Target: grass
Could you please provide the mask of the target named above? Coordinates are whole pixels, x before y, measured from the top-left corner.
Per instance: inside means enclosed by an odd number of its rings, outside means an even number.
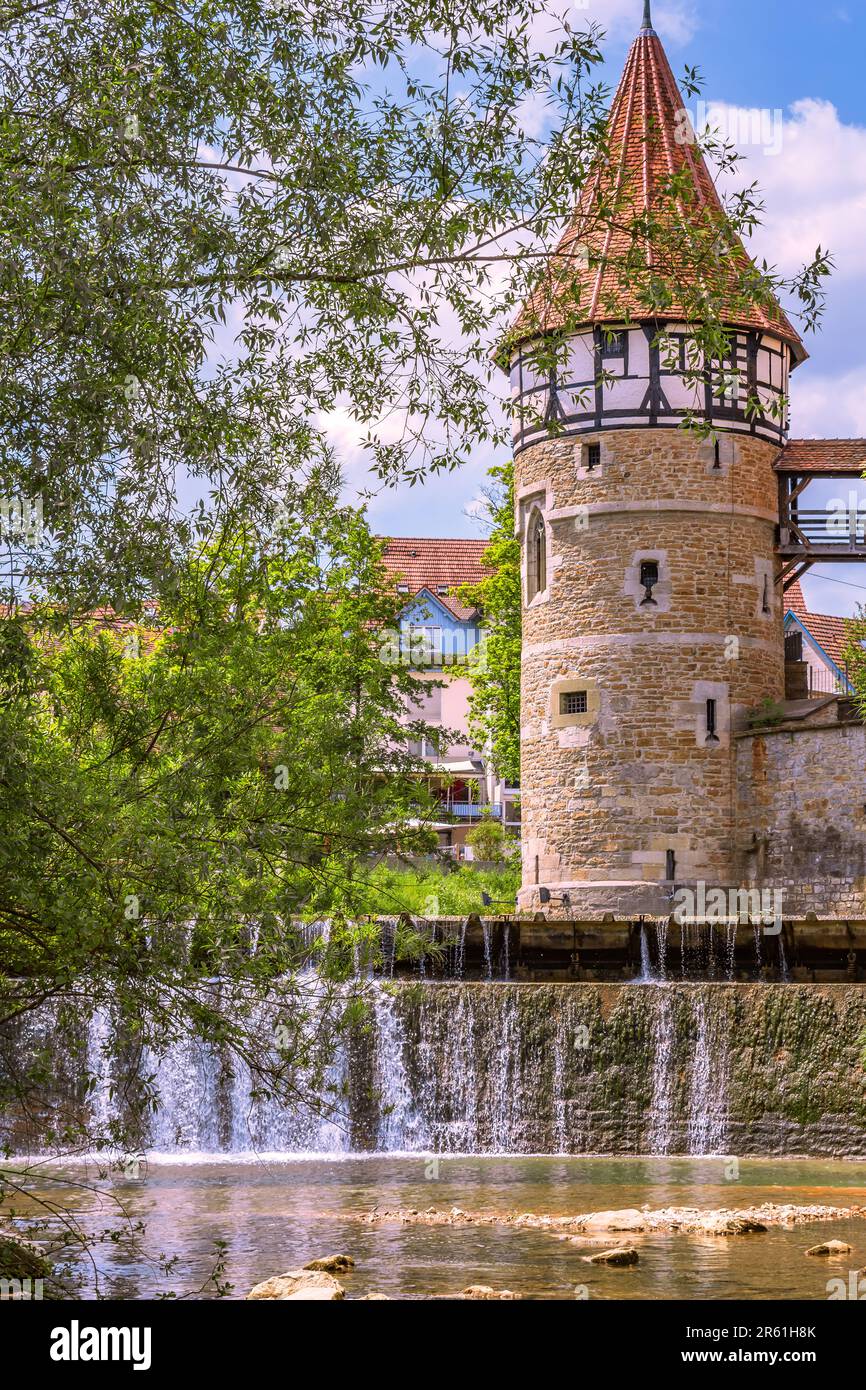
[[[401,912],[424,917],[449,916],[465,916],[471,913],[505,914],[515,910],[517,892],[520,885],[520,863],[512,862],[495,869],[477,869],[467,864],[449,873],[433,867],[428,870],[400,869],[379,865],[372,870],[367,881],[370,887],[368,911],[372,914],[390,915]],[[494,902],[490,908],[483,906],[482,892],[487,892]]]

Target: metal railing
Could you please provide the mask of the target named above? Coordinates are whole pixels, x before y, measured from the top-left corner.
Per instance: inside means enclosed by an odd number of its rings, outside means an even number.
[[[487,818],[502,819],[502,807],[500,803],[448,802],[440,803],[440,808],[443,813],[452,815],[459,819],[478,819]]]
[[[838,674],[830,668],[823,666],[814,666],[810,664],[808,668],[809,682],[809,698],[823,698],[829,695],[846,695],[852,692],[853,687],[848,677],[848,671],[846,666],[844,673]]]

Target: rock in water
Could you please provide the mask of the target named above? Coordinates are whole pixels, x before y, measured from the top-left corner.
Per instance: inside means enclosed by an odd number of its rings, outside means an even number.
[[[467,1300],[519,1300],[523,1296],[510,1290],[495,1291],[491,1286],[470,1286],[462,1291],[461,1298]]]
[[[827,1257],[834,1256],[843,1256],[851,1253],[853,1247],[842,1241],[836,1240],[832,1240],[809,1248],[805,1253],[809,1256]]]
[[[598,1231],[613,1232],[641,1232],[645,1230],[647,1223],[645,1214],[636,1209],[607,1211],[589,1214],[582,1222],[583,1229],[588,1232]]]
[[[638,1251],[631,1247],[626,1248],[622,1247],[583,1257],[586,1262],[594,1264],[603,1264],[620,1267],[636,1265],[639,1261]]]
[[[247,1300],[314,1301],[332,1301],[345,1299],[345,1292],[341,1285],[330,1275],[324,1272],[301,1269],[287,1272],[279,1276],[275,1276],[256,1285],[247,1296]]]
[[[759,1221],[747,1217],[729,1216],[724,1213],[713,1213],[702,1224],[702,1229],[709,1234],[727,1236],[766,1233],[768,1227]]]
[[[355,1263],[353,1258],[344,1254],[338,1254],[315,1259],[307,1263],[303,1268],[308,1271],[318,1271],[334,1274],[347,1271],[353,1268]]]

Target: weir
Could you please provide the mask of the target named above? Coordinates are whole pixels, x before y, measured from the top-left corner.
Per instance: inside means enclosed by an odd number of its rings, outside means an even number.
[[[603,1154],[866,1155],[866,1107],[860,1059],[866,1023],[866,986],[660,982],[622,984],[396,981],[368,978],[360,983],[369,1005],[368,1020],[345,1034],[320,1083],[318,1111],[257,1100],[246,1069],[231,1070],[216,1050],[183,1042],[137,1059],[139,1070],[155,1074],[159,1103],[144,1147],[167,1154],[524,1153]],[[86,1042],[89,1068],[99,1078],[89,1103],[103,1124],[121,1118],[126,1085],[107,1049],[113,1026],[110,1013],[102,1009],[81,1020],[82,1037],[65,1043],[56,1033],[50,1011],[34,1024],[30,1047],[53,1040],[59,1071],[75,1075],[76,1049]]]
[[[821,982],[866,982],[866,922],[783,920],[773,923],[732,920],[701,922],[666,919],[584,922],[576,920],[523,916],[490,918],[472,915],[467,918],[440,918],[433,921],[402,919],[405,924],[430,941],[432,951],[419,962],[393,962],[393,923],[389,918],[381,922],[381,953],[388,975],[457,980],[490,979],[542,982],[565,980],[590,982],[647,980]]]

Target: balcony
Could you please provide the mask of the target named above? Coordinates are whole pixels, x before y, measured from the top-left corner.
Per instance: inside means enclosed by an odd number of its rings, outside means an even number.
[[[866,550],[866,508],[833,509],[829,508],[807,510],[792,507],[781,517],[779,553],[786,558],[808,558],[814,562],[820,560],[858,560],[863,558]]]
[[[779,486],[779,519],[777,552],[781,560],[781,582],[784,591],[815,564],[861,562],[866,560],[866,499],[857,491],[866,466],[866,440],[827,440],[823,441],[793,441],[783,451],[775,465]],[[809,498],[818,499],[807,491],[814,484],[826,484],[832,480],[837,496],[820,507],[808,504]],[[845,489],[836,486],[847,482]]]
[[[451,816],[460,821],[473,821],[487,818],[502,819],[502,803],[482,803],[461,801],[447,802],[440,802],[438,808],[443,816]]]

